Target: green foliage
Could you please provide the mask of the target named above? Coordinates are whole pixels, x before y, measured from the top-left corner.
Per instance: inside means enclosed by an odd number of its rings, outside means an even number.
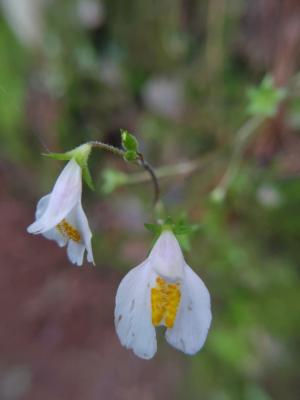
[[[270,117],[274,116],[277,110],[279,103],[285,98],[286,94],[286,89],[282,88],[275,88],[274,83],[272,76],[266,75],[259,86],[250,88],[248,91],[248,100],[249,98],[248,110],[249,114],[254,115],[266,117]]]

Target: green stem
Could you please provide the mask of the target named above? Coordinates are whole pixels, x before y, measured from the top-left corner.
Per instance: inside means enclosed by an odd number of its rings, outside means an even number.
[[[154,170],[150,164],[145,160],[143,154],[141,153],[137,153],[139,158],[139,163],[149,174],[151,178],[153,183],[154,193],[154,206],[156,206],[156,205],[160,199],[160,188],[159,186],[157,177]]]
[[[96,147],[106,151],[108,151],[123,158],[125,153],[123,150],[108,144],[103,143],[98,141],[89,141],[91,142],[87,142],[93,147]]]

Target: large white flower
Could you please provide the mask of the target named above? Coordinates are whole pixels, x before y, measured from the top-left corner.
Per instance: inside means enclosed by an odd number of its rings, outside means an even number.
[[[82,169],[73,158],[67,164],[59,176],[55,184],[51,193],[41,198],[37,205],[36,214],[36,221],[27,228],[27,232],[35,234],[41,234],[48,239],[56,241],[60,247],[67,245],[67,253],[71,262],[78,265],[82,265],[85,249],[87,252],[87,261],[94,263],[91,242],[92,235],[87,218],[83,210],[81,202],[82,186]]]
[[[122,344],[129,349],[132,349],[137,356],[146,359],[152,358],[156,352],[157,346],[155,327],[162,325],[166,327],[165,337],[168,343],[187,354],[192,355],[199,351],[205,342],[211,321],[210,298],[209,292],[203,282],[186,263],[177,240],[171,231],[164,231],[160,236],[147,259],[141,264],[128,273],[121,282],[116,295],[115,318],[116,331]]]

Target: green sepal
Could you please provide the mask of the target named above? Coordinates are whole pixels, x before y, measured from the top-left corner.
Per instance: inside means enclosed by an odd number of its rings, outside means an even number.
[[[82,167],[82,175],[85,182],[91,190],[95,191],[95,188],[92,177],[91,176],[88,166],[87,165],[84,167]]]
[[[126,130],[121,130],[121,134],[122,146],[126,151],[132,151],[136,153],[138,150],[138,142],[136,138]]]
[[[90,188],[91,190],[95,190],[92,178],[90,172],[88,168],[88,160],[92,147],[88,142],[79,146],[72,150],[68,151],[64,153],[44,153],[43,155],[57,160],[68,161],[74,159],[81,168],[82,170],[82,175],[85,182]]]
[[[146,223],[144,225],[147,230],[148,230],[155,235],[160,235],[162,231],[162,225],[158,224],[154,224]]]
[[[130,162],[133,161],[137,160],[138,156],[136,152],[137,151],[131,150],[129,150],[125,152],[123,157],[124,157],[125,160]]]
[[[150,252],[157,240],[161,234],[163,230],[163,226],[160,224],[155,224],[145,223],[144,225],[146,229],[150,231],[153,235],[153,239],[152,239],[150,248],[149,252]]]
[[[89,143],[85,143],[85,144],[79,146],[72,150],[67,152],[66,154],[71,158],[74,158],[76,161],[81,167],[81,168],[85,168],[87,166],[88,160],[92,147]]]
[[[67,151],[67,153],[56,153],[51,152],[47,153],[42,153],[42,155],[53,159],[60,160],[64,160],[62,161],[69,160],[73,157],[69,158],[71,157],[69,156]]]
[[[89,143],[85,143],[66,153],[69,157],[74,158],[75,160],[82,169],[82,173],[83,179],[90,189],[94,191],[95,187],[88,167],[88,159],[91,152],[92,147]]]
[[[176,224],[175,225],[173,229],[174,234],[178,236],[183,235],[188,235],[192,234],[196,232],[200,229],[200,225],[198,224],[191,224],[183,223],[180,222]]]
[[[175,221],[169,216],[164,219],[164,220],[157,224],[152,224],[146,223],[144,224],[145,228],[149,230],[154,236],[153,245],[157,239],[163,231],[168,230],[172,231],[177,238],[181,246],[184,250],[189,251],[190,249],[190,236],[201,229],[199,224],[188,224],[184,218],[180,218],[179,220]]]

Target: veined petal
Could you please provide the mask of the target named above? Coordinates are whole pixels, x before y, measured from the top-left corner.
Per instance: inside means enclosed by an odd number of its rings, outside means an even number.
[[[187,354],[193,355],[199,351],[205,342],[211,321],[210,298],[209,292],[203,282],[195,272],[186,264],[185,271],[185,276],[182,285],[181,300],[179,308],[173,328],[167,330],[165,335],[168,342],[171,345]]]
[[[158,275],[170,281],[174,281],[181,280],[184,274],[184,267],[185,263],[181,249],[177,240],[174,234],[170,231],[164,231],[160,236],[156,242],[149,256],[149,261],[152,268],[156,271]]]
[[[115,316],[115,325],[118,336],[123,346],[132,350],[138,356],[145,359],[149,359],[153,357],[157,349],[156,334],[155,329],[152,324],[151,317],[150,290],[151,282],[155,280],[155,275],[149,267],[147,260],[130,271],[122,280],[118,289],[116,297]]]
[[[40,217],[32,224],[27,228],[28,232],[38,234],[50,230],[63,220],[63,219],[74,207],[81,199],[82,183],[82,176],[81,168],[73,158],[67,164],[59,176],[50,195],[48,203],[46,208]]]

